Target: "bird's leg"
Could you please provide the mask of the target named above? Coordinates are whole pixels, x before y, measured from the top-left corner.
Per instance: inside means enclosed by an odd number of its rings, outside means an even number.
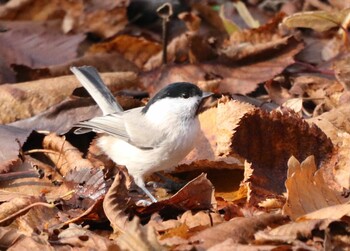
[[[163,184],[162,184],[158,182],[150,181],[152,182],[147,183],[147,185],[151,184],[154,188],[161,187],[166,189],[169,191],[178,191],[188,182],[177,182],[167,177],[161,173],[157,172],[153,173],[160,178],[162,180]]]
[[[146,187],[144,182],[142,178],[143,177],[135,177],[134,180],[137,186],[142,189],[145,193],[152,201],[153,202],[158,202],[156,198],[150,193]]]

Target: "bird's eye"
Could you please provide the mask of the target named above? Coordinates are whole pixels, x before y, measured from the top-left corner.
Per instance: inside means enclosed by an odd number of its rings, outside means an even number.
[[[189,94],[187,93],[182,93],[182,97],[186,99],[189,98]]]

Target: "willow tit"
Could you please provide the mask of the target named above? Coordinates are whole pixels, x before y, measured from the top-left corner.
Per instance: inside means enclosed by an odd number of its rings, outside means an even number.
[[[76,124],[77,129],[75,133],[79,134],[91,131],[104,134],[98,139],[97,144],[108,157],[118,164],[125,166],[137,185],[150,197],[153,202],[157,202],[154,196],[145,188],[144,177],[154,172],[174,168],[194,147],[196,138],[200,130],[198,115],[199,108],[203,100],[211,95],[211,93],[202,92],[196,85],[184,82],[173,83],[160,90],[145,106],[124,111],[103,82],[95,68],[88,66],[70,68],[73,73],[93,98],[103,112],[103,116],[97,117],[87,121]]]

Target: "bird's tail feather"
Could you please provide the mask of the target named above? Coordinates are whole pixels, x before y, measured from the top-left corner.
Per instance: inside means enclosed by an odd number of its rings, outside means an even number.
[[[75,75],[80,82],[92,97],[98,105],[102,111],[104,115],[123,111],[123,109],[103,82],[100,76],[95,68],[91,66],[87,66],[77,67],[72,66],[70,69]]]

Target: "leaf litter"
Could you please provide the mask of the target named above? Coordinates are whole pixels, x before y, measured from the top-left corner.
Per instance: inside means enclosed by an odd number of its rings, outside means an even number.
[[[183,2],[181,7],[173,1],[174,14],[168,23],[169,43],[164,45],[161,22],[157,15],[158,3],[152,2],[144,13],[130,8],[136,1],[76,1],[56,0],[43,4],[36,0],[10,0],[0,4],[0,39],[6,47],[0,47],[1,114],[0,185],[0,247],[6,249],[39,249],[80,248],[94,250],[333,250],[346,250],[350,244],[349,171],[349,59],[349,6],[340,1],[283,1],[277,5],[271,1],[228,2],[223,5],[218,1],[207,3]],[[88,119],[101,114],[95,104],[82,92],[77,80],[69,73],[69,66],[93,65],[101,72],[102,78],[125,110],[146,104],[145,92],[150,95],[173,81],[186,81],[194,83],[204,90],[215,92],[214,102],[199,115],[202,131],[193,150],[173,171],[147,177],[159,202],[141,206],[138,201],[145,198],[135,187],[125,167],[115,165],[97,147],[95,134],[73,135],[75,122]],[[163,49],[167,48],[167,62],[164,62]],[[132,20],[136,16],[142,16],[143,22]]]

